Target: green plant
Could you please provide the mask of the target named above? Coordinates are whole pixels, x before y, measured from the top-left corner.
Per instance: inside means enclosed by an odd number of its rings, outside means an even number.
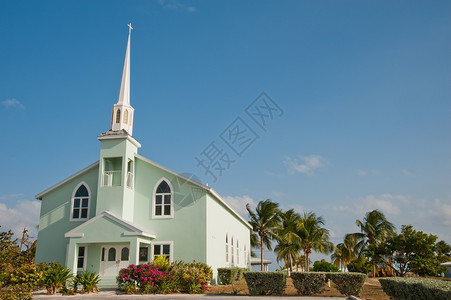
[[[249,291],[250,295],[282,295],[284,291],[286,284],[286,274],[283,272],[244,272],[244,277],[246,281]]]
[[[98,291],[98,287],[97,286],[100,281],[101,280],[99,275],[94,272],[87,271],[83,271],[80,275],[77,280],[77,286],[79,283],[82,287],[83,292],[88,293]]]
[[[43,272],[43,274],[41,282],[43,286],[47,289],[47,294],[55,294],[67,281],[73,277],[73,276],[70,270],[62,266],[59,263],[53,262],[49,264],[49,268]]]
[[[229,268],[218,268],[218,275],[220,283],[224,285],[233,284],[234,282],[242,280],[244,277],[244,272],[249,271],[249,269],[247,268],[231,267]]]
[[[360,257],[359,257],[350,261],[350,262],[347,266],[348,271],[351,272],[356,272],[360,273],[367,274],[370,272],[371,272],[371,265],[370,261],[366,258],[362,256]]]
[[[391,297],[398,300],[423,299],[448,300],[451,299],[451,282],[426,278],[381,278],[379,280],[385,293]]]
[[[317,272],[338,272],[339,270],[339,268],[333,264],[323,260],[321,261],[315,261],[313,267],[312,271]]]
[[[367,276],[361,273],[350,273],[352,272],[344,273],[339,272],[335,273],[326,273],[326,279],[332,280],[336,284],[336,288],[343,294],[347,296],[359,296],[363,288],[364,283]]]
[[[314,294],[321,293],[323,289],[326,282],[326,273],[322,272],[294,272],[290,275],[293,281],[293,284],[297,290],[299,294],[306,295],[310,295]]]
[[[27,284],[22,283],[22,284],[11,285],[9,286],[4,286],[0,285],[0,300],[31,300],[32,298],[32,291]]]

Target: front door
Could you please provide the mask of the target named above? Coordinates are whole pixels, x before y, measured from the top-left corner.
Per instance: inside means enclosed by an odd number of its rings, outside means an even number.
[[[127,267],[129,264],[129,247],[124,245],[107,245],[102,247],[101,254],[101,259],[100,266],[101,276],[118,276],[120,269]]]

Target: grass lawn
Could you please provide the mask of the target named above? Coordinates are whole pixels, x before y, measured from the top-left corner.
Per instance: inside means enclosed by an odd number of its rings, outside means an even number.
[[[384,293],[379,282],[377,278],[367,278],[362,292],[359,298],[363,299],[374,300],[389,300],[389,296]],[[238,295],[248,295],[248,291],[245,279],[233,285],[221,286],[211,286],[209,291],[206,293],[211,294],[234,294],[234,290]],[[326,284],[325,290],[321,293],[315,295],[322,296],[342,296],[339,291],[335,288],[332,282],[330,289]],[[293,286],[291,278],[287,278],[287,286],[285,290],[284,294],[289,296],[293,296],[297,295],[297,289]]]

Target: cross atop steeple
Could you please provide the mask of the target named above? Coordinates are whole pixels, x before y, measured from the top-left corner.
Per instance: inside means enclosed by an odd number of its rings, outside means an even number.
[[[130,39],[132,27],[131,23],[127,25],[129,28],[129,33],[124,64],[120,89],[117,104],[114,105],[112,114],[111,125],[111,131],[118,131],[123,129],[132,135],[133,123],[133,115],[134,109],[130,105]]]

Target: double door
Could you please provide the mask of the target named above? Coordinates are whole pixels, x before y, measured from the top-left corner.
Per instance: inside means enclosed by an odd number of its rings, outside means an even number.
[[[129,265],[129,247],[125,245],[104,245],[101,250],[101,255],[100,270],[101,276],[118,276],[120,269],[125,268]]]

